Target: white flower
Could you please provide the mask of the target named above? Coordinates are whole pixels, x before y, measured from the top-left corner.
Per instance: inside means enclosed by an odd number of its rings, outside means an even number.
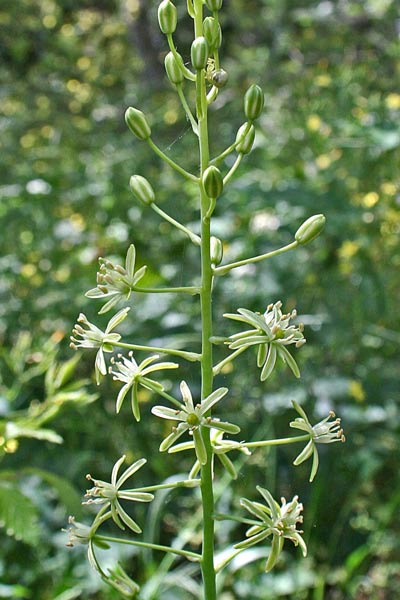
[[[136,252],[135,247],[132,243],[128,250],[125,262],[125,268],[119,265],[115,265],[110,260],[99,258],[100,265],[100,269],[97,275],[97,287],[90,290],[84,295],[89,298],[101,298],[112,297],[102,308],[98,314],[102,314],[108,311],[119,303],[123,299],[129,299],[137,284],[143,277],[147,267],[143,266],[135,273]]]
[[[119,500],[124,500],[142,502],[150,502],[154,498],[153,494],[134,490],[122,490],[120,489],[129,477],[130,477],[144,465],[147,461],[143,458],[136,461],[118,478],[119,468],[125,460],[127,456],[123,455],[115,464],[112,470],[111,483],[93,479],[91,475],[87,475],[87,479],[93,483],[95,486],[88,490],[85,497],[90,498],[84,504],[102,504],[110,507],[111,515],[114,521],[121,529],[125,529],[124,524],[136,533],[141,533],[141,529],[137,523],[130,517],[122,507]]]
[[[341,424],[341,419],[336,417],[335,413],[332,410],[327,417],[315,425],[312,426],[305,412],[296,401],[292,401],[294,408],[301,416],[290,423],[290,427],[302,430],[310,435],[309,441],[305,447],[295,460],[293,464],[297,466],[313,455],[312,467],[309,481],[312,482],[317,472],[319,461],[317,446],[318,443],[327,444],[337,442],[345,442],[345,438]]]
[[[104,352],[113,352],[113,345],[119,342],[121,335],[117,333],[111,333],[126,317],[130,309],[124,308],[114,315],[110,320],[104,332],[96,326],[88,321],[87,317],[81,312],[78,318],[77,323],[72,331],[73,336],[69,337],[71,341],[70,345],[73,349],[84,348],[91,348],[98,349],[95,361],[96,382],[99,385],[101,377],[107,374],[107,368],[104,356]]]
[[[293,343],[297,349],[306,343],[303,333],[303,326],[290,325],[290,320],[297,315],[295,310],[287,314],[283,314],[281,308],[283,304],[279,301],[274,304],[270,304],[263,315],[241,308],[237,310],[238,314],[223,314],[230,319],[243,322],[254,328],[231,335],[229,339],[229,349],[236,350],[256,345],[258,346],[257,366],[261,368],[261,381],[266,380],[273,371],[278,355],[286,363],[296,377],[300,377],[300,372],[297,364],[287,347]]]
[[[202,426],[217,429],[232,434],[237,434],[241,429],[236,425],[227,422],[223,422],[208,416],[210,409],[229,392],[227,388],[219,388],[213,392],[199,404],[194,405],[191,393],[185,381],[182,381],[180,387],[183,400],[180,410],[160,406],[152,407],[153,414],[162,418],[180,422],[167,437],[163,441],[160,446],[160,451],[166,451],[187,431],[192,435],[197,458],[200,464],[204,465],[207,461],[207,454],[200,428]]]
[[[115,361],[112,357],[111,361],[115,370],[111,366],[109,372],[114,376],[113,379],[124,383],[118,395],[116,403],[116,412],[119,413],[123,402],[129,390],[131,389],[131,403],[133,415],[138,422],[140,419],[140,413],[138,395],[137,393],[139,384],[148,389],[155,391],[163,391],[163,386],[159,383],[147,377],[147,375],[153,372],[164,369],[174,369],[180,366],[172,362],[163,362],[155,364],[150,364],[159,359],[159,355],[154,355],[145,359],[138,365],[133,356],[131,351],[128,359],[120,354],[118,355],[119,361]]]
[[[291,502],[287,503],[285,499],[281,497],[281,506],[276,502],[268,490],[257,486],[257,491],[262,495],[268,505],[242,498],[239,503],[257,518],[259,522],[250,527],[246,533],[247,539],[235,545],[235,548],[243,549],[248,548],[262,541],[272,534],[272,548],[265,567],[266,573],[274,567],[283,548],[285,538],[290,540],[296,545],[300,545],[304,557],[307,553],[307,547],[301,535],[304,532],[296,529],[296,525],[303,522],[303,518],[301,514],[304,506],[298,502],[298,496],[294,496]]]

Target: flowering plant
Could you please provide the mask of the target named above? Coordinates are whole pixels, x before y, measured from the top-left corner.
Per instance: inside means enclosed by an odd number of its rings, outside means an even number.
[[[135,489],[122,489],[127,479],[146,463],[144,458],[137,459],[122,476],[117,476],[125,456],[117,461],[112,471],[110,483],[87,477],[94,485],[87,493],[87,503],[100,507],[90,528],[71,520],[69,545],[87,543],[90,562],[104,580],[126,597],[132,598],[140,593],[138,584],[132,581],[120,565],[106,573],[96,554],[96,547],[117,543],[153,549],[183,557],[198,564],[203,583],[202,594],[206,600],[217,600],[216,574],[242,551],[268,538],[272,539],[265,570],[270,571],[279,559],[285,540],[291,540],[306,556],[307,548],[297,524],[301,523],[303,506],[295,495],[289,503],[283,499],[279,505],[267,489],[260,486],[256,488],[266,504],[244,498],[238,504],[257,518],[251,521],[235,514],[215,514],[214,482],[220,475],[215,466],[214,457],[233,480],[238,473],[228,454],[239,450],[245,458],[254,450],[275,445],[307,442],[293,463],[297,465],[313,456],[310,482],[314,479],[318,466],[317,444],[345,440],[339,422],[332,414],[313,427],[303,409],[295,402],[294,407],[300,416],[290,423],[291,427],[302,430],[303,434],[287,438],[247,442],[230,438],[239,434],[240,426],[214,416],[215,405],[225,398],[222,407],[229,402],[229,388],[214,386],[214,377],[248,349],[257,348],[256,364],[261,370],[261,382],[266,381],[275,369],[279,357],[298,379],[301,371],[293,355],[305,342],[302,323],[296,323],[297,311],[283,312],[281,301],[270,303],[262,314],[243,308],[223,316],[248,328],[221,338],[213,337],[212,292],[218,278],[241,266],[263,261],[311,242],[322,232],[325,222],[324,215],[313,215],[297,229],[290,244],[269,252],[223,264],[223,242],[212,234],[213,215],[217,204],[222,204],[224,191],[246,155],[250,153],[255,139],[255,123],[263,112],[264,94],[259,85],[251,84],[244,97],[244,121],[232,143],[214,158],[210,158],[208,110],[228,81],[227,73],[220,67],[221,28],[219,20],[223,0],[187,0],[187,11],[194,24],[194,40],[191,46],[191,67],[187,66],[177,51],[173,35],[177,26],[177,8],[171,0],[162,0],[158,9],[159,25],[167,40],[169,51],[165,58],[165,67],[168,78],[176,90],[198,146],[200,169],[197,174],[189,172],[163,152],[154,141],[147,117],[141,110],[130,106],[125,113],[126,123],[136,138],[147,143],[155,154],[197,189],[200,213],[200,235],[160,208],[152,184],[138,173],[131,177],[130,188],[137,199],[183,233],[200,252],[201,267],[200,284],[186,287],[148,288],[138,285],[145,273],[145,266],[136,271],[136,252],[133,243],[128,249],[124,267],[101,258],[96,287],[87,292],[87,298],[108,298],[107,302],[99,311],[104,313],[131,301],[132,293],[155,294],[159,293],[190,294],[198,297],[201,317],[201,349],[200,353],[172,348],[139,345],[122,341],[122,335],[114,331],[128,315],[129,307],[122,308],[111,318],[104,332],[81,314],[73,331],[71,347],[97,350],[95,368],[97,384],[108,373],[123,384],[116,401],[117,414],[130,391],[133,417],[140,421],[138,387],[142,386],[153,395],[162,398],[163,404],[153,406],[151,414],[174,424],[159,445],[159,451],[171,454],[187,451],[193,452],[194,465],[186,478]],[[176,487],[199,488],[202,508],[201,547],[199,552],[183,547],[157,545],[145,540],[114,538],[97,533],[104,522],[112,520],[118,527],[138,536],[142,529],[120,502],[151,502],[159,490]],[[198,381],[200,392],[195,394],[184,380],[180,386],[182,402],[154,377],[157,371],[178,368],[178,363],[156,362],[161,354],[171,355],[195,363],[191,376]],[[250,524],[245,540],[236,543],[231,553],[221,566],[217,565],[214,527],[216,519],[228,519]],[[223,360],[214,364],[212,347],[222,339],[231,351]],[[191,107],[185,92],[185,84],[195,86],[196,106]],[[108,366],[105,354],[122,350],[128,350],[127,357],[120,353],[112,357]],[[136,359],[136,352],[150,353],[140,363]]]

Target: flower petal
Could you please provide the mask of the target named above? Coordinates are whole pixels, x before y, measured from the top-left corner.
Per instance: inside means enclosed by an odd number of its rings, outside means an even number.
[[[281,345],[278,346],[278,351],[281,357],[284,361],[289,367],[292,371],[295,376],[295,377],[300,378],[300,371],[298,366],[295,360],[285,346]]]
[[[127,393],[129,390],[131,386],[130,382],[129,384],[124,385],[120,390],[117,397],[116,406],[116,411],[117,415],[120,412],[122,405]]]
[[[275,344],[269,344],[269,348],[265,364],[264,365],[260,377],[261,381],[265,381],[271,374],[276,364],[277,352]]]
[[[133,278],[135,272],[136,250],[134,244],[131,244],[128,249],[125,262],[125,266],[128,278],[131,279]]]
[[[131,308],[127,307],[122,309],[111,318],[109,322],[105,331],[105,333],[109,333],[125,319],[130,309]]]
[[[116,483],[116,487],[119,488],[125,483],[125,481],[141,468],[147,461],[145,458],[141,458],[136,461],[126,469],[126,471],[121,475]]]
[[[151,411],[154,415],[165,419],[172,420],[181,421],[186,419],[186,412],[182,410],[181,411],[167,407],[157,405],[152,408]]]
[[[202,435],[199,429],[193,429],[193,439],[195,447],[196,456],[201,465],[205,465],[207,462],[207,453]]]
[[[201,402],[201,415],[205,415],[212,407],[228,393],[228,388],[222,387],[214,391]]]

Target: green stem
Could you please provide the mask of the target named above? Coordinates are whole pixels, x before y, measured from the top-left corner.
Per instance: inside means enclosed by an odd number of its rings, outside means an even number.
[[[123,544],[128,545],[156,550],[181,556],[197,561],[201,561],[201,555],[197,553],[185,550],[171,548],[171,547],[145,542],[134,541],[132,540],[102,535],[97,535],[93,538],[100,541]]]
[[[176,60],[179,65],[181,65],[181,58],[178,53],[175,47],[172,34],[167,34],[167,39],[169,47]],[[186,78],[191,81],[195,81],[196,77],[194,73],[189,69],[183,65],[182,70],[183,73]]]
[[[188,172],[175,162],[169,157],[155,144],[151,138],[147,139],[149,145],[156,154],[170,166],[176,171],[182,175],[187,179],[196,183],[198,180],[194,175]]]
[[[278,255],[295,248],[298,246],[298,242],[294,241],[287,245],[276,250],[260,255],[225,265],[215,268],[213,272],[216,276],[224,275],[232,269],[240,267],[249,264],[255,263]]]
[[[177,84],[176,87],[179,98],[187,116],[191,124],[193,132],[198,136],[198,125],[187,102],[186,98],[184,94],[182,84]]]
[[[161,484],[139,488],[137,488],[130,490],[122,490],[125,492],[151,492],[160,490],[165,489],[171,489],[181,487],[195,487],[200,483],[200,479],[191,479],[189,480],[179,481],[171,483]]]
[[[160,352],[165,354],[169,354],[181,357],[187,360],[192,362],[196,361],[201,360],[201,355],[197,353],[182,351],[174,349],[157,347],[152,346],[148,346],[118,342],[109,342],[109,346],[110,345],[131,350],[140,350],[154,352]]]
[[[243,157],[243,153],[239,153],[233,165],[229,171],[226,175],[223,180],[224,185],[225,187],[237,170],[241,162]]]
[[[199,236],[194,233],[189,229],[185,226],[177,221],[165,212],[154,203],[152,203],[151,208],[165,220],[186,234],[195,245],[200,246],[201,244],[201,240]]]
[[[201,286],[202,290],[200,296],[202,328],[201,388],[201,398],[205,398],[213,391],[212,346],[210,339],[212,335],[212,270],[210,252],[210,218],[206,216],[209,208],[209,200],[204,191],[203,186],[199,184],[201,216]],[[203,516],[202,575],[203,579],[205,600],[216,600],[216,577],[214,565],[214,498],[212,474],[212,451],[210,439],[210,429],[203,427],[201,431],[207,455],[207,463],[201,467],[201,489]],[[196,92],[197,100],[196,105],[199,128],[200,182],[204,172],[209,165],[208,110],[204,71],[198,71],[196,79]],[[203,35],[203,0],[194,0],[195,18],[195,38]]]
[[[241,137],[232,144],[225,150],[211,161],[211,164],[215,165],[222,161],[223,159],[236,149],[237,146],[243,141],[250,130],[251,124],[251,122],[247,122],[247,123],[246,127],[241,136]]]
[[[145,386],[166,399],[169,401],[180,410],[182,409],[182,403],[177,400],[169,394],[163,390],[161,390],[158,386],[153,384],[153,382],[145,377],[141,378],[142,379],[140,380],[144,382]]]
[[[247,349],[247,347],[243,347],[238,349],[232,353],[227,357],[214,366],[213,370],[213,374],[215,375],[219,374],[224,366],[233,360],[243,352]]]
[[[264,440],[246,443],[246,442],[241,443],[235,448],[249,448],[266,447],[273,446],[290,444],[300,442],[308,441],[311,437],[307,434],[303,435],[286,438],[284,438],[269,440]]]
[[[200,288],[195,286],[185,287],[181,287],[159,288],[137,287],[136,286],[132,288],[134,292],[149,293],[183,293],[187,294],[192,295],[200,294]]]

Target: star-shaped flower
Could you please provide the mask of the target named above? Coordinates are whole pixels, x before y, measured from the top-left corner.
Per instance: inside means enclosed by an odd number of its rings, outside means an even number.
[[[123,299],[129,300],[132,292],[137,284],[143,277],[147,267],[143,266],[135,272],[136,252],[135,246],[131,244],[128,250],[125,262],[125,268],[119,265],[116,265],[107,259],[99,258],[100,268],[97,274],[97,287],[90,290],[84,295],[89,298],[103,298],[110,297],[110,300],[100,309],[99,314],[105,313],[114,307]]]
[[[138,365],[133,356],[131,351],[128,359],[120,354],[118,355],[119,361],[115,361],[112,357],[111,362],[115,370],[111,366],[109,372],[114,376],[113,379],[124,383],[118,395],[116,403],[116,412],[119,413],[123,402],[129,390],[131,390],[131,401],[132,411],[136,421],[140,421],[140,414],[138,394],[138,386],[140,385],[153,391],[163,391],[164,389],[161,384],[147,377],[148,374],[163,369],[174,369],[180,366],[172,362],[163,362],[155,364],[150,364],[159,359],[159,355],[154,355],[145,359]]]
[[[95,367],[96,381],[99,386],[101,376],[107,375],[107,368],[104,355],[104,352],[113,352],[113,344],[118,343],[122,336],[117,333],[111,333],[126,317],[130,309],[124,308],[114,315],[110,320],[104,332],[96,326],[88,321],[87,317],[81,312],[78,318],[77,323],[72,331],[70,347],[76,350],[81,347],[98,349],[95,361]]]
[[[312,482],[318,470],[319,460],[317,448],[317,444],[327,444],[337,442],[345,442],[345,438],[341,424],[341,419],[336,417],[335,413],[332,410],[327,417],[313,426],[311,424],[305,412],[296,401],[292,401],[293,406],[300,416],[290,423],[290,427],[302,430],[309,434],[310,438],[306,446],[297,457],[293,464],[297,466],[313,455],[312,467],[309,481]]]
[[[273,371],[278,355],[286,363],[296,377],[300,377],[300,372],[297,363],[286,347],[293,344],[299,349],[306,341],[303,334],[303,326],[290,325],[290,320],[297,315],[295,310],[287,314],[283,314],[281,308],[283,304],[279,301],[274,304],[270,304],[263,315],[243,308],[238,309],[238,314],[224,314],[225,317],[248,324],[253,328],[230,336],[228,344],[230,349],[237,350],[255,345],[258,346],[257,364],[261,369],[261,381],[266,380]]]
[[[147,461],[143,458],[136,461],[118,478],[118,473],[120,468],[126,457],[124,454],[115,464],[112,470],[111,483],[93,479],[91,475],[87,475],[87,479],[93,483],[95,486],[88,490],[85,497],[89,498],[84,504],[102,504],[110,508],[112,519],[121,529],[125,529],[124,524],[136,533],[141,533],[141,529],[137,523],[130,517],[120,504],[120,500],[124,500],[140,502],[149,502],[153,500],[154,496],[150,493],[138,491],[134,489],[124,490],[120,489],[129,477],[130,477],[144,465]]]
[[[241,445],[241,443],[234,440],[227,440],[223,439],[225,432],[212,427],[210,435],[210,440],[213,452],[218,458],[222,465],[233,479],[237,479],[237,473],[234,465],[227,455],[227,453],[233,450],[237,450],[248,456],[252,454],[249,449]],[[167,453],[175,453],[195,448],[194,441],[188,441],[170,447]],[[201,465],[197,458],[189,474],[189,479],[194,479],[200,471]]]
[[[249,528],[246,534],[247,539],[235,545],[235,548],[241,549],[248,548],[262,541],[272,534],[272,548],[265,567],[266,573],[274,567],[283,548],[285,538],[290,540],[296,545],[300,545],[304,557],[307,553],[307,547],[301,535],[304,532],[296,529],[296,525],[303,522],[303,518],[301,514],[304,506],[298,502],[298,496],[294,496],[291,502],[287,503],[285,499],[281,497],[281,506],[275,501],[269,491],[257,485],[257,490],[263,497],[267,504],[266,505],[243,498],[239,501],[241,505],[260,521]]]
[[[203,465],[207,463],[207,454],[200,428],[205,427],[214,428],[227,433],[234,434],[239,432],[240,428],[236,425],[207,416],[211,408],[228,393],[228,388],[220,388],[214,391],[199,404],[194,405],[192,395],[186,382],[182,381],[180,386],[183,402],[180,409],[174,409],[161,406],[156,406],[152,408],[152,413],[162,418],[170,420],[178,421],[179,423],[167,437],[163,441],[160,446],[160,451],[166,451],[187,431],[192,435],[197,458],[200,464]]]

